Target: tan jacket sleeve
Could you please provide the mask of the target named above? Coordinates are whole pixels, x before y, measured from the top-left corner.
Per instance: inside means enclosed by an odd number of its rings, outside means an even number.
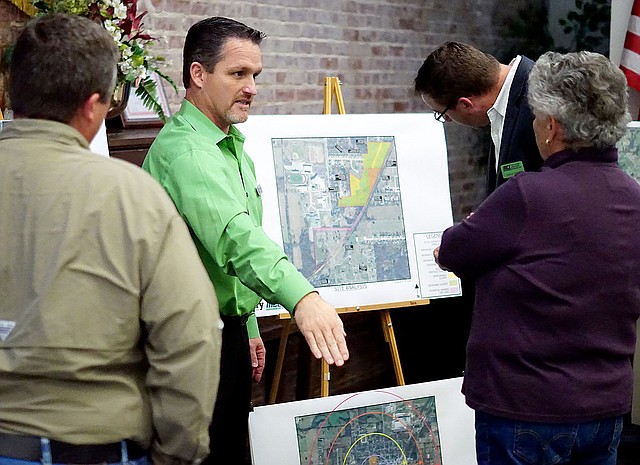
[[[147,381],[151,402],[153,426],[156,433],[151,447],[152,458],[155,465],[196,463],[208,455],[209,445],[208,428],[211,418],[219,381],[219,373],[222,323],[219,316],[217,299],[210,280],[200,260],[183,220],[177,214],[168,226],[155,266],[143,291],[141,306],[141,316],[146,333],[145,350],[150,365],[147,377]]]

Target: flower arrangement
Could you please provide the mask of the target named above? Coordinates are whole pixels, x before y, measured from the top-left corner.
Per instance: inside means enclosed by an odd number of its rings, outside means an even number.
[[[159,70],[159,63],[165,60],[162,56],[151,55],[148,47],[155,39],[144,32],[142,21],[147,12],[137,13],[137,0],[36,0],[33,5],[39,13],[60,12],[84,16],[103,25],[113,38],[120,52],[117,77],[118,84],[128,84],[135,87],[135,93],[147,108],[155,112],[164,123],[166,117],[158,98],[158,91],[156,83],[151,76],[154,72],[169,83],[177,93],[176,84],[166,75]]]

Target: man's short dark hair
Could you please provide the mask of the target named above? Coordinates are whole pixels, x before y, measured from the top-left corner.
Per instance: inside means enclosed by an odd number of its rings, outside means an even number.
[[[483,52],[472,46],[457,42],[446,42],[429,54],[419,70],[414,82],[416,92],[427,95],[437,102],[446,107],[454,105],[458,98],[483,95],[490,91],[497,83],[499,78],[500,63],[493,56]]]
[[[224,45],[228,39],[233,38],[250,40],[258,46],[267,35],[240,22],[224,17],[212,17],[200,21],[192,26],[188,31],[185,41],[183,53],[183,82],[185,89],[190,87],[190,67],[193,62],[201,63],[207,72],[212,73],[216,64],[222,59]]]
[[[68,123],[87,99],[94,93],[99,93],[101,102],[105,103],[110,100],[114,88],[119,52],[114,41],[102,26],[86,18],[75,15],[55,13],[38,17],[28,22],[25,28],[18,37],[12,57],[10,69],[9,95],[13,111],[17,117],[44,119]]]

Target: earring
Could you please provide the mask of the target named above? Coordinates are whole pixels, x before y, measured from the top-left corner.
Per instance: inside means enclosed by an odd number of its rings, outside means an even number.
[[[550,139],[546,139],[545,142],[548,146],[551,142],[551,140]]]

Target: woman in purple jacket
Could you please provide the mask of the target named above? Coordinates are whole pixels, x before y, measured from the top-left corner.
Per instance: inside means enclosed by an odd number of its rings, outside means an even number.
[[[445,231],[439,248],[433,253],[441,266],[459,275],[476,279],[476,297],[463,388],[467,404],[476,411],[476,444],[478,465],[615,465],[623,415],[631,410],[632,374],[631,360],[635,345],[636,321],[640,315],[640,186],[618,167],[615,144],[625,132],[628,120],[626,80],[620,70],[601,54],[585,52],[559,54],[550,52],[539,58],[530,74],[528,98],[535,117],[533,124],[537,144],[545,164],[540,172],[520,173],[498,188],[469,218]]]

